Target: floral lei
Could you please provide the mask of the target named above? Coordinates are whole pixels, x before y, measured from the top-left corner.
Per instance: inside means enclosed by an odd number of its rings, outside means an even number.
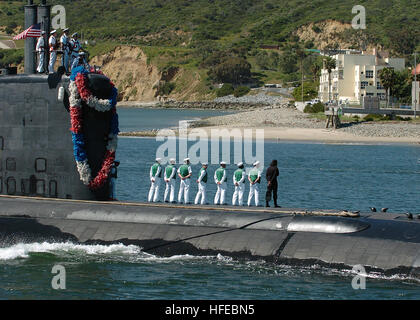
[[[70,106],[71,127],[74,155],[81,181],[92,190],[96,190],[102,187],[106,182],[115,158],[119,130],[118,115],[116,111],[116,107],[118,91],[112,82],[112,96],[108,99],[99,99],[93,96],[87,85],[87,73],[93,73],[102,74],[102,72],[93,70],[88,71],[82,66],[73,69],[70,78],[69,90],[70,94],[69,98]],[[107,150],[101,168],[96,177],[92,178],[85,147],[85,139],[82,131],[83,127],[82,108],[82,100],[88,106],[100,112],[112,111],[111,126],[108,136],[108,141]]]

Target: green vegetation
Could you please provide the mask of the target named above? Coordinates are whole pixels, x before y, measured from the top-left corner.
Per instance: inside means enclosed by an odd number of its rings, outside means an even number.
[[[236,88],[235,89],[233,93],[234,96],[236,97],[240,97],[245,95],[249,93],[250,92],[250,88],[245,86],[240,86]]]
[[[304,109],[304,113],[320,113],[325,111],[325,107],[324,104],[323,104],[319,102],[320,103],[318,103],[311,105],[310,104],[306,105]]]
[[[303,101],[308,101],[313,99],[317,97],[318,95],[318,83],[316,82],[304,82],[303,87]],[[294,97],[295,101],[302,101],[302,85],[300,85],[294,89],[292,93],[293,97]]]
[[[233,94],[234,90],[233,85],[229,83],[225,83],[221,88],[217,90],[216,95],[217,93],[217,97],[220,97],[229,95]]]
[[[24,58],[24,54],[23,49],[0,49],[0,68],[2,68],[10,66],[16,66],[22,62]]]
[[[175,88],[175,83],[171,82],[164,82],[164,83],[158,86],[157,89],[157,93],[155,94],[162,96],[166,96],[170,94]]]
[[[117,0],[101,1],[79,0],[49,0],[50,5],[63,4],[67,10],[67,22],[72,32],[77,31],[89,40],[88,51],[91,57],[108,52],[118,45],[140,45],[150,61],[161,70],[172,66],[184,69],[200,75],[202,93],[215,93],[214,83],[231,83],[236,86],[249,82],[256,84],[269,83],[299,84],[302,70],[305,81],[304,92],[306,100],[314,96],[310,90],[317,87],[322,60],[313,55],[306,55],[303,49],[315,47],[311,39],[303,43],[295,34],[296,29],[304,25],[330,20],[351,24],[354,1],[346,0],[339,1],[319,0],[315,2],[299,0],[282,1],[224,0]],[[377,45],[391,50],[393,55],[408,57],[420,41],[420,32],[418,28],[419,7],[416,1],[402,0],[372,0],[361,3],[366,9],[368,29],[362,30],[349,29],[338,36],[337,43],[331,43],[330,48],[338,47],[341,40],[351,44],[355,48],[360,48],[362,44]],[[0,0],[0,24],[7,34],[19,27],[23,28],[23,7],[25,0],[18,1]],[[392,86],[390,94],[408,100],[406,80],[405,84]],[[324,32],[322,26],[312,25],[312,31],[319,34]],[[280,49],[261,49],[261,45],[275,45]],[[314,84],[309,83],[309,92],[305,87],[309,78]],[[174,91],[183,88],[177,84]],[[295,99],[302,99],[297,93]]]

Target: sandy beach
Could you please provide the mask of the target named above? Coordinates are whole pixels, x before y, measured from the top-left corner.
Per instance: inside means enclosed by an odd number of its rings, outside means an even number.
[[[245,137],[244,130],[253,129],[253,138],[256,138],[255,134],[257,129],[263,129],[263,136],[265,140],[284,141],[297,141],[335,143],[389,143],[420,144],[420,122],[397,121],[345,123],[340,129],[325,129],[325,121],[299,111],[285,103],[284,104],[271,106],[220,116],[200,120],[192,124],[192,128],[188,130],[189,134],[205,137],[210,137],[219,133],[214,130],[225,130],[222,136]],[[140,132],[121,133],[122,136],[155,136],[157,132],[144,131]]]

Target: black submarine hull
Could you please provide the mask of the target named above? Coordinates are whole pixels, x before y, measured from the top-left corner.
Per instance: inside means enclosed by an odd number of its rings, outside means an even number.
[[[288,209],[233,207],[192,206],[89,201],[0,196],[0,243],[4,246],[21,242],[58,241],[66,241],[89,244],[105,244],[118,243],[138,245],[146,252],[163,256],[182,254],[203,255],[211,255],[220,254],[236,258],[267,261],[271,263],[293,265],[324,265],[328,267],[349,269],[357,265],[363,266],[368,271],[379,271],[388,275],[401,274],[420,279],[420,219],[408,219],[405,215],[389,213],[367,213],[357,217],[338,216],[332,211],[317,212],[316,215],[296,209]]]

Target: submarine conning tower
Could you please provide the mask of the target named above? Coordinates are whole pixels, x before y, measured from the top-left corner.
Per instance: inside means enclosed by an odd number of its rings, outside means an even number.
[[[39,6],[35,4],[33,0],[28,0],[27,4],[24,8],[24,26],[25,30],[34,24],[41,23],[41,29],[46,32],[47,36],[49,34],[51,23],[51,6],[46,3],[46,0],[42,0]],[[25,74],[36,74],[36,58],[35,47],[37,39],[35,38],[25,38],[25,54],[24,58]],[[46,64],[48,64],[48,55],[46,55]]]
[[[35,48],[37,38],[25,38],[24,74],[10,75],[0,75],[0,195],[30,196],[69,199],[92,200],[106,200],[109,196],[109,183],[107,182],[98,190],[93,191],[85,184],[81,180],[75,160],[74,144],[72,139],[68,89],[70,81],[69,77],[57,74],[36,74],[36,55]],[[109,123],[110,115],[105,112],[99,112],[82,104],[86,152],[89,157],[89,164],[94,177],[101,168],[101,162],[106,151],[106,142],[104,138],[109,130]],[[41,23],[41,28],[49,34],[51,15],[51,6],[42,1],[39,6],[31,0],[25,6],[25,29],[34,24]],[[62,94],[64,88],[64,102],[59,99],[59,90]]]

